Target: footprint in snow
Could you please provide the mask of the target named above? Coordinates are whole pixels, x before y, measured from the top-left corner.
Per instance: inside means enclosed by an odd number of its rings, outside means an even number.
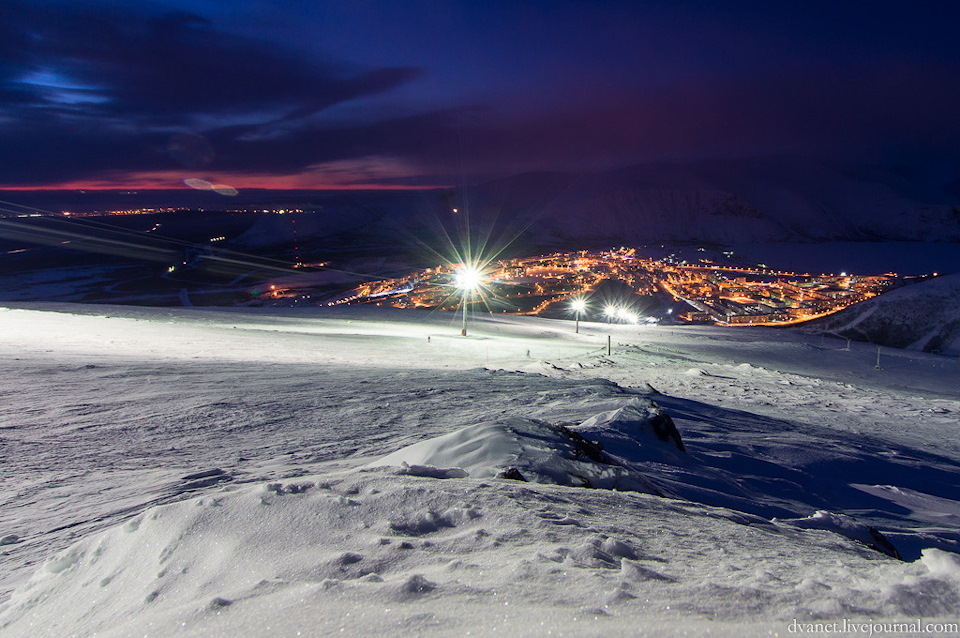
[[[415,574],[400,583],[391,585],[390,588],[394,598],[401,601],[415,599],[430,593],[437,589],[438,585],[428,580],[423,576],[419,574]]]
[[[556,525],[564,525],[581,526],[581,524],[578,520],[571,517],[562,515],[548,510],[535,513],[546,522],[552,523]]]
[[[314,487],[314,483],[310,482],[303,482],[299,483],[289,483],[285,485],[281,483],[271,483],[266,486],[267,491],[275,492],[277,495],[292,494],[302,494]]]
[[[646,567],[633,560],[623,558],[621,561],[621,578],[624,582],[635,583],[650,581],[676,582],[676,579],[662,574]]]
[[[581,567],[611,569],[617,569],[621,568],[618,559],[605,552],[598,547],[590,543],[585,543],[571,550],[565,550],[565,559],[575,566]]]
[[[215,597],[209,602],[208,608],[212,610],[218,610],[229,606],[233,604],[233,601],[225,598],[219,597]]]
[[[339,565],[350,565],[360,562],[365,558],[361,555],[356,553],[350,552],[345,552],[338,557],[336,561]]]

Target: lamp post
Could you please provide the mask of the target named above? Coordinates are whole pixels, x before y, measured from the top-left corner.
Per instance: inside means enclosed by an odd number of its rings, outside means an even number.
[[[604,313],[608,320],[608,322],[612,322],[613,318],[617,315],[618,310],[616,306],[611,305],[607,305],[604,310]]]
[[[573,300],[571,304],[571,308],[575,313],[576,320],[576,324],[575,333],[579,334],[579,326],[580,314],[585,310],[586,302],[582,298],[578,298]]]
[[[482,279],[482,275],[478,269],[469,265],[464,265],[455,276],[455,283],[456,287],[461,289],[462,293],[463,316],[461,336],[467,336],[467,315],[468,301],[471,294],[480,284]]]

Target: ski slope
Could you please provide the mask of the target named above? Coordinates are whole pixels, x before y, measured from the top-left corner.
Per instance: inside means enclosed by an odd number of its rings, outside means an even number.
[[[960,361],[951,357],[884,348],[876,368],[876,347],[789,331],[592,324],[522,317],[475,316],[464,339],[457,316],[376,308],[213,310],[7,303],[0,311],[0,463],[0,635],[356,635],[762,635],[788,633],[789,623],[847,619],[951,623],[960,600],[960,394]],[[657,413],[672,421],[683,444],[657,438]],[[903,561],[871,547],[871,527],[896,548]],[[588,453],[570,431],[603,449]],[[502,478],[511,466],[528,481]]]

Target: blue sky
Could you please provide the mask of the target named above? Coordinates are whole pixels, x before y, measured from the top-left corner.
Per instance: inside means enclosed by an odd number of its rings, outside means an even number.
[[[243,187],[306,188],[449,184],[532,170],[590,170],[643,162],[790,154],[870,163],[955,164],[960,158],[960,129],[954,111],[960,97],[960,57],[953,33],[960,11],[953,3],[585,2],[376,2],[256,1],[50,2],[7,2],[0,10],[0,141],[7,160],[0,168],[0,186],[10,188],[77,188],[176,187],[191,177]]]

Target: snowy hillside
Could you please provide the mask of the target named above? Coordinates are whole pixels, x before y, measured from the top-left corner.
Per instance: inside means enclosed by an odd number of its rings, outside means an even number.
[[[467,209],[476,225],[494,227],[493,237],[521,235],[529,251],[559,243],[587,246],[683,242],[719,243],[857,241],[960,242],[960,201],[949,185],[939,185],[921,175],[905,175],[889,169],[826,163],[796,158],[759,158],[717,161],[645,164],[623,169],[582,173],[527,173],[471,186],[457,185],[441,190],[325,193],[291,192],[288,202],[312,212],[294,215],[262,215],[254,226],[233,241],[232,247],[239,250],[290,247],[295,233],[302,245],[336,252],[344,248],[418,248],[420,241],[441,246],[441,223],[451,227],[461,224]]]
[[[960,445],[956,436],[960,366],[955,359],[912,351],[888,351],[878,371],[872,346],[786,331],[591,324],[522,317],[475,317],[464,339],[452,314],[358,308],[251,311],[10,304],[0,310],[0,460],[5,471],[0,498],[0,636],[127,635],[524,635],[786,635],[793,621],[921,622],[935,628],[955,620],[960,587]]]
[[[810,327],[814,330],[825,331],[831,334],[876,344],[927,352],[938,352],[955,356],[960,354],[960,274],[931,278],[918,284],[895,290],[854,306],[817,322]]]
[[[474,211],[513,220],[536,220],[530,230],[535,237],[631,243],[685,241],[729,243],[788,241],[858,240],[960,241],[960,202],[951,194],[882,169],[868,169],[803,160],[770,158],[766,159],[639,165],[631,168],[592,174],[532,174],[513,177],[465,190]]]

